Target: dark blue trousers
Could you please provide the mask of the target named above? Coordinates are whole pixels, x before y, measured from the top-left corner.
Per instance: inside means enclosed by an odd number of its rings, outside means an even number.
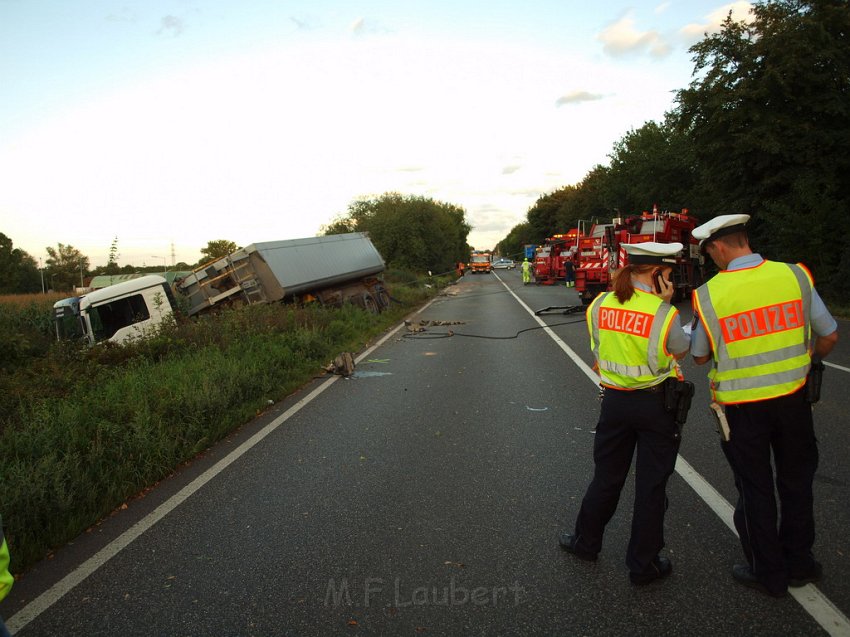
[[[812,485],[819,458],[810,405],[804,401],[805,388],[790,395],[758,402],[726,406],[726,413],[730,428],[730,442],[720,443],[734,473],[739,497],[734,514],[734,520],[745,556],[757,578],[773,593],[786,590],[788,576],[803,576],[815,567],[812,552],[815,536]],[[775,492],[779,495],[780,507],[778,511]],[[770,454],[775,464],[775,478]]]
[[[594,554],[601,551],[605,527],[615,513],[623,487],[635,456],[635,496],[630,540],[626,555],[626,564],[632,573],[644,573],[664,545],[663,523],[667,505],[666,484],[674,469],[679,446],[679,435],[672,415],[663,409],[663,391],[622,391],[605,389],[594,445],[594,475],[584,497],[576,523],[575,531],[578,549]]]

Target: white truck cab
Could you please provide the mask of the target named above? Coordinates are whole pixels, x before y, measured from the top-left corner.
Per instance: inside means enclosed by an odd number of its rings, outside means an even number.
[[[174,321],[174,298],[165,279],[157,275],[148,275],[103,288],[82,296],[61,300],[54,304],[54,317],[58,338],[85,338],[91,345],[104,341],[123,343],[145,335],[164,323]]]

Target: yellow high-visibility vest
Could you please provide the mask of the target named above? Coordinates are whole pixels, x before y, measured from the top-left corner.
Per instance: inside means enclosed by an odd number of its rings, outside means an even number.
[[[760,265],[749,268],[721,271],[694,293],[694,306],[710,339],[714,365],[709,375],[714,401],[723,404],[744,403],[770,399],[792,393],[804,385],[811,362],[810,350],[811,338],[810,312],[813,284],[811,276],[804,266],[764,260]]]
[[[8,594],[15,580],[8,569],[10,558],[7,544],[5,540],[2,528],[2,518],[0,518],[0,601],[2,601]]]
[[[596,297],[587,310],[587,321],[591,342],[591,348],[597,363],[603,385],[620,389],[641,389],[655,386],[669,377],[679,375],[673,355],[666,350],[666,341],[669,330],[678,310],[658,297],[640,290],[635,290],[634,296],[622,305],[612,292],[603,293]]]

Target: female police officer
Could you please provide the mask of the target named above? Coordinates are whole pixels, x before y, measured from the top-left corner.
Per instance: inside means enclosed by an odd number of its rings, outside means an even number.
[[[612,292],[600,294],[589,306],[587,313],[592,349],[603,389],[602,405],[594,443],[594,475],[582,502],[573,533],[563,532],[559,541],[563,549],[584,560],[595,561],[602,547],[604,528],[614,514],[637,447],[634,507],[630,540],[625,559],[632,583],[642,585],[667,576],[673,570],[670,561],[658,553],[664,545],[663,522],[666,506],[666,483],[674,468],[679,446],[679,434],[673,414],[664,409],[664,382],[679,375],[677,361],[688,353],[690,340],[682,328],[676,308],[670,304],[674,289],[670,280],[671,264],[683,247],[681,243],[662,244],[647,242],[623,246],[629,256],[629,264],[616,273]]]

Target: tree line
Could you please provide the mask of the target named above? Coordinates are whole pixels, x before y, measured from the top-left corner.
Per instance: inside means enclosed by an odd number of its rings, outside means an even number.
[[[495,248],[503,255],[519,254],[524,244],[541,242],[545,238],[577,226],[579,219],[609,221],[614,217],[657,208],[676,211],[685,208],[702,221],[727,213],[751,213],[751,244],[767,258],[803,262],[812,269],[822,294],[838,301],[850,298],[850,230],[846,221],[850,207],[850,45],[850,7],[845,0],[769,0],[755,4],[750,22],[735,22],[728,16],[718,33],[709,35],[690,49],[695,68],[689,86],[676,92],[673,109],[659,122],[649,122],[615,142],[607,166],[597,165],[579,182],[540,197],[527,212],[526,220],[513,228]]]
[[[107,265],[90,268],[90,259],[74,246],[62,243],[44,248],[48,255],[43,267],[25,251],[14,247],[13,239],[0,232],[0,294],[25,294],[50,290],[54,291],[71,292],[76,287],[83,287],[86,278],[94,276],[162,272],[162,266],[152,266],[118,265],[118,238],[114,239],[110,247]],[[201,258],[194,266],[181,262],[168,268],[172,270],[190,270],[198,265],[228,255],[239,247],[230,240],[213,240],[200,250]]]

